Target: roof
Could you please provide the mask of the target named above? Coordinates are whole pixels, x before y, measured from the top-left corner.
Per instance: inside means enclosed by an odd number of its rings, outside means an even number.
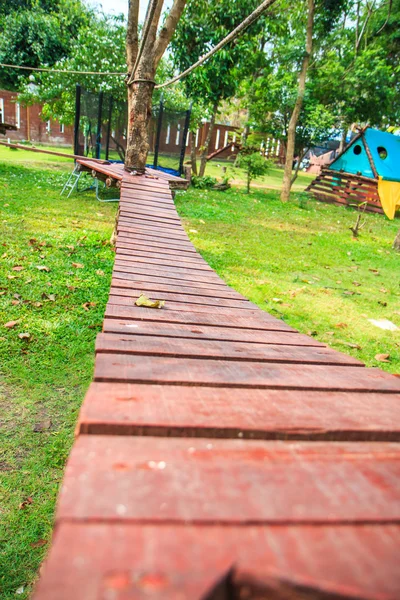
[[[343,153],[329,166],[329,169],[337,170],[355,174],[360,173],[366,177],[375,178],[374,169],[378,175],[387,180],[400,181],[400,136],[396,136],[390,133],[382,132],[372,128],[367,128],[360,134],[354,137]],[[368,157],[368,150],[370,154]]]

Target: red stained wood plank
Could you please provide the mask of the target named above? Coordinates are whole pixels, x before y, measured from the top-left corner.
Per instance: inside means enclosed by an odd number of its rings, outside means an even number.
[[[258,320],[255,311],[248,311],[244,316],[239,312],[230,316],[226,316],[209,314],[194,314],[192,315],[175,311],[170,311],[166,308],[159,310],[133,306],[134,307],[115,306],[107,305],[105,316],[113,318],[120,318],[138,320],[153,321],[199,325],[211,325],[221,327],[229,327],[258,330],[295,331],[283,322],[271,316],[267,313],[263,313]]]
[[[223,387],[235,387],[285,389],[301,389],[335,391],[361,391],[400,392],[400,379],[375,369],[346,366],[313,365],[265,364],[257,362],[239,363],[231,361],[185,359],[154,357],[150,360],[146,357],[108,354],[99,354],[96,359],[94,380],[98,381],[144,383],[161,383],[177,385],[193,385]]]
[[[144,600],[152,597],[167,600],[231,600],[235,597],[245,599],[245,589],[249,590],[252,578],[262,578],[268,594],[247,596],[249,598],[285,600],[289,598],[351,598],[361,600],[397,600],[400,596],[400,579],[398,565],[398,543],[400,528],[392,525],[370,526],[277,526],[221,527],[171,526],[64,523],[57,530],[52,550],[44,568],[44,574],[32,600],[104,600],[111,598],[118,600]],[[220,596],[212,593],[220,585]],[[225,588],[220,582],[229,580]]]
[[[123,201],[121,204],[121,208],[127,212],[138,209],[153,214],[164,214],[167,216],[171,216],[179,219],[177,212],[171,197],[170,202],[157,202],[150,199],[139,198],[135,199],[131,199],[127,200],[125,196]]]
[[[179,254],[182,258],[186,257],[191,258],[196,258],[201,255],[188,243],[184,245],[179,240],[175,245],[175,243],[166,239],[160,239],[156,237],[141,236],[132,235],[130,236],[123,236],[122,231],[118,238],[116,246],[119,250],[125,248],[129,250],[139,248],[147,251],[154,249],[155,252],[171,255],[175,255]]]
[[[166,232],[156,228],[154,225],[149,225],[145,223],[138,224],[140,223],[135,222],[126,226],[118,223],[118,229],[121,233],[121,237],[132,239],[134,235],[136,237],[142,236],[145,239],[155,237],[159,242],[159,238],[173,241],[174,245],[181,242],[183,246],[186,245],[195,251],[193,246],[184,231],[176,232],[169,237]]]
[[[56,517],[58,521],[66,519],[159,522],[248,524],[331,523],[400,522],[400,445],[391,443],[325,442],[285,442],[241,440],[212,440],[175,438],[81,435],[74,445],[67,465]]]
[[[167,304],[163,307],[163,311],[167,305],[168,309],[176,312],[185,311],[183,312],[205,313],[207,314],[211,312],[214,314],[231,314],[232,310],[236,310],[236,307],[216,306],[207,306],[190,302],[190,298],[188,296],[188,302],[168,300],[167,302],[165,297],[162,293],[162,298],[155,298],[153,293],[153,299],[165,300]],[[142,289],[137,295],[123,296],[115,294],[113,288],[111,290],[108,302],[109,305],[126,306],[135,306],[135,302],[143,292]],[[249,305],[246,310],[252,310],[255,308]],[[156,294],[156,296],[160,296],[160,294]]]
[[[156,336],[139,336],[132,335],[126,336],[118,334],[100,333],[96,339],[96,353],[116,353],[125,355],[156,356],[164,356],[185,358],[216,359],[237,361],[306,364],[317,364],[363,366],[361,362],[351,357],[325,347],[303,347],[266,344],[255,344],[243,342],[215,341],[208,340],[172,339],[167,338],[161,340]]]
[[[180,294],[200,295],[209,297],[217,300],[221,298],[232,299],[243,301],[244,297],[228,286],[222,287],[209,284],[205,284],[198,282],[192,282],[188,283],[184,282],[180,283],[173,279],[165,278],[161,281],[159,277],[154,277],[145,275],[123,274],[115,274],[112,280],[113,287],[123,287],[129,289],[140,287],[140,289],[150,289],[158,292],[167,291]]]
[[[131,334],[148,335],[163,337],[198,339],[207,339],[221,341],[232,341],[257,343],[266,344],[266,343],[305,346],[315,346],[320,347],[325,345],[312,338],[294,331],[293,332],[269,330],[257,330],[211,326],[207,326],[141,321],[118,319],[110,319],[106,318],[104,321],[104,332],[117,333],[127,335]]]
[[[125,224],[140,222],[147,223],[145,224],[154,223],[158,227],[164,229],[168,229],[172,231],[177,230],[175,229],[181,230],[181,226],[179,222],[171,219],[167,219],[163,217],[152,216],[146,215],[148,214],[137,213],[129,215],[121,211],[121,214],[119,218],[119,221],[122,225]]]
[[[258,307],[245,299],[238,299],[232,300],[206,296],[200,294],[196,295],[192,294],[186,294],[170,292],[163,292],[162,295],[163,299],[176,302],[202,305],[210,307],[223,307],[244,309],[249,310],[253,310]],[[115,297],[116,296],[131,298],[136,299],[143,291],[143,286],[142,288],[130,286],[129,288],[119,287],[118,280],[114,280],[114,283],[111,287],[110,294]],[[152,298],[153,294],[146,294]],[[209,312],[212,309],[208,308]]]
[[[121,254],[117,249],[116,256],[116,263],[120,265],[145,264],[164,265],[170,267],[180,267],[193,269],[207,272],[211,272],[215,275],[214,271],[200,258],[196,260],[186,261],[181,261],[178,255],[176,258],[170,256],[166,257],[152,256],[151,252],[144,256],[140,256],[137,254],[127,255]]]
[[[400,398],[398,394],[324,392],[302,391],[190,387],[181,386],[178,391],[175,386],[100,383],[94,382],[90,387],[80,412],[78,431],[85,434],[144,435],[156,436],[265,439],[278,439],[354,441],[400,441]]]
[[[125,260],[125,257],[129,257],[129,259],[133,259],[137,256],[144,257],[151,257],[154,259],[159,258],[173,260],[178,260],[183,263],[192,264],[205,263],[200,254],[190,254],[163,247],[158,248],[151,245],[145,245],[143,242],[139,244],[128,244],[120,243],[116,245],[116,254]]]
[[[223,281],[213,272],[200,273],[198,270],[180,267],[171,267],[163,265],[139,265],[122,265],[116,261],[113,272],[114,275],[120,277],[119,273],[133,274],[157,277],[167,280],[167,279],[179,281],[186,282],[186,285],[191,282],[196,283],[203,283],[217,287],[224,287],[225,285]]]
[[[153,210],[152,208],[145,205],[141,205],[139,204],[134,206],[122,205],[120,209],[120,215],[131,219],[131,214],[134,218],[138,215],[144,216],[147,220],[147,217],[151,218],[155,218],[166,222],[170,222],[175,225],[181,225],[181,222],[175,210],[164,210],[157,208]]]

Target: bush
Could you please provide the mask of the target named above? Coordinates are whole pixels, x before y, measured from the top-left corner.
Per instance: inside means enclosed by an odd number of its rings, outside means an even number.
[[[235,166],[244,169],[247,175],[247,193],[249,193],[251,181],[266,174],[271,166],[271,162],[266,159],[265,157],[261,156],[259,150],[253,146],[244,146],[238,155],[235,162]]]
[[[217,179],[213,177],[209,176],[202,176],[204,177],[196,176],[192,176],[191,181],[191,183],[194,188],[201,189],[209,189],[213,187],[217,182]]]

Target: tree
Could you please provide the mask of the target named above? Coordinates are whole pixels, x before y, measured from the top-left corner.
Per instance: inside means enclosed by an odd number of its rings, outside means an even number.
[[[186,3],[186,0],[175,0],[158,34],[158,26],[160,19],[164,0],[153,0],[149,2],[148,10],[142,34],[142,42],[139,48],[138,24],[139,14],[139,0],[129,0],[128,23],[126,41],[126,45],[128,72],[128,125],[127,144],[125,164],[125,169],[132,169],[144,173],[149,145],[148,140],[148,126],[150,121],[154,83],[157,68],[164,53],[173,35]]]
[[[88,91],[98,93],[100,89],[109,94],[116,100],[122,102],[126,101],[126,88],[124,82],[124,74],[126,70],[124,47],[126,32],[126,26],[123,17],[101,15],[93,19],[89,27],[83,27],[75,40],[71,42],[69,57],[62,59],[54,64],[54,68],[70,71],[88,71],[99,72],[107,70],[114,72],[121,71],[121,76],[109,76],[101,78],[97,75],[85,75],[53,72],[35,73],[35,86],[25,83],[20,94],[20,101],[28,103],[40,102],[43,106],[42,113],[45,119],[56,119],[65,124],[72,124],[74,120],[76,83],[80,84]]]
[[[205,141],[201,151],[199,176],[204,176],[211,138],[219,107],[222,101],[233,97],[237,91],[241,78],[248,76],[251,72],[252,60],[257,44],[256,36],[262,29],[262,18],[238,38],[221,50],[204,64],[185,78],[184,83],[187,95],[196,102],[199,98],[208,109],[210,123]],[[188,5],[178,25],[172,44],[174,63],[180,71],[184,70],[196,61],[244,20],[260,3],[255,0],[241,0],[241,2],[233,2],[226,0],[215,2],[208,0],[191,0]]]
[[[0,36],[0,62],[33,67],[52,66],[58,61],[68,56],[70,51],[71,45],[77,37],[81,28],[89,23],[93,14],[77,0],[63,0],[57,3],[48,3],[41,1],[31,9],[9,11],[6,15],[0,16],[0,28],[8,34]],[[0,71],[0,86],[10,89],[17,89],[31,72],[5,68]],[[47,13],[47,4],[51,4],[53,9]]]
[[[244,169],[246,173],[246,189],[247,193],[250,193],[250,189],[251,181],[266,174],[271,166],[269,162],[261,155],[257,147],[251,145],[247,145],[242,148],[235,161],[235,166]]]
[[[292,183],[292,169],[295,147],[296,128],[305,95],[307,73],[312,53],[313,36],[314,20],[315,4],[314,0],[308,0],[308,8],[306,34],[305,52],[299,76],[297,95],[292,114],[289,122],[288,129],[286,149],[286,155],[282,188],[281,197],[282,202],[289,199],[290,190]]]

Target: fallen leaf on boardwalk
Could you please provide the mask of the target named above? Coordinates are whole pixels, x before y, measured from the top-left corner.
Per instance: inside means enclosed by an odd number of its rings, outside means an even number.
[[[375,359],[378,361],[387,363],[391,361],[389,360],[390,356],[389,354],[377,354],[376,356],[375,354]]]
[[[36,266],[36,267],[38,270],[43,271],[50,272],[50,270],[47,266],[41,265],[40,266]]]
[[[78,269],[78,268],[80,269],[84,268],[84,265],[80,263],[72,263],[72,266]]]
[[[87,302],[82,305],[85,310],[88,311],[90,307],[94,307],[98,304],[95,302]]]
[[[165,300],[151,300],[144,295],[142,293],[139,298],[135,301],[135,305],[138,306],[142,306],[152,308],[156,308],[161,309],[165,304]]]
[[[18,324],[20,322],[18,321],[9,321],[11,322],[8,322],[3,326],[7,328],[12,328]]]
[[[37,423],[34,425],[33,430],[35,432],[41,432],[50,429],[51,425],[51,420],[49,419],[45,419],[44,421]]]
[[[22,333],[18,334],[18,337],[21,339],[29,339],[31,337],[29,333],[27,332]]]
[[[40,539],[36,542],[34,542],[29,545],[33,548],[35,548],[42,547],[47,544],[47,540],[41,539]]]
[[[347,328],[348,326],[348,324],[341,322],[337,324],[335,324],[335,327],[340,328]]]
[[[32,504],[33,503],[33,499],[31,497],[27,497],[23,502],[19,504],[19,509],[23,509],[27,507],[27,506]]]
[[[18,265],[16,266],[15,266],[11,269],[14,271],[21,271],[25,268],[22,266]]]

